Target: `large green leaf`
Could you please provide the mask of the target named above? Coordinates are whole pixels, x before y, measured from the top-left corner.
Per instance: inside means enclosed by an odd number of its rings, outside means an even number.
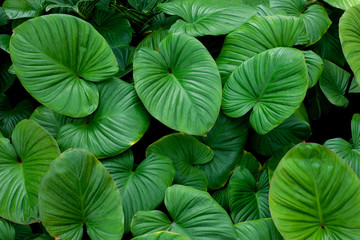
[[[59,131],[62,126],[73,122],[83,122],[79,119],[73,119],[57,113],[50,109],[42,105],[42,106],[37,107],[30,117],[30,120],[32,120],[36,122],[46,130],[56,139]]]
[[[201,165],[196,166],[205,172],[209,182],[207,187],[211,190],[223,187],[228,180],[231,174],[238,164],[242,155],[247,138],[248,132],[247,119],[244,118],[240,119],[233,119],[226,116],[221,112],[215,124],[206,137],[199,138],[202,142],[210,147],[214,151],[214,156],[211,162]]]
[[[345,10],[353,6],[358,5],[360,4],[360,0],[322,0],[325,2],[334,7],[339,8]]]
[[[0,239],[5,240],[15,240],[15,230],[13,225],[9,222],[4,219],[0,218]]]
[[[0,216],[12,221],[25,224],[35,222],[39,220],[38,205],[38,193],[41,180],[49,168],[50,164],[60,153],[59,149],[55,141],[50,134],[36,123],[30,120],[24,120],[17,124],[12,135],[11,142],[5,138],[0,138],[0,181],[2,184],[0,191]]]
[[[183,32],[195,37],[207,35],[222,35],[227,34],[238,28],[253,16],[256,14],[256,9],[252,7],[242,4],[238,1],[232,0],[228,0],[226,4],[220,1],[214,0],[181,0],[177,1],[173,1],[168,3],[159,4],[159,8],[164,12],[171,15],[179,15],[183,20],[179,20],[171,26],[170,31],[175,32]]]
[[[342,158],[345,160],[358,176],[360,176],[360,114],[354,114],[354,115],[351,122],[352,138],[352,142],[348,142],[341,138],[336,138],[328,140],[324,143],[324,146],[330,149],[336,153]]]
[[[277,228],[285,239],[360,239],[360,180],[343,159],[328,149],[318,144],[310,144],[302,143],[290,150],[281,161],[275,171],[271,183],[269,200],[271,213],[274,222]]]
[[[144,210],[152,210],[157,208],[162,202],[164,198],[166,188],[172,185],[173,180],[175,176],[175,170],[171,160],[166,157],[154,154],[151,154],[134,169],[134,158],[131,150],[129,150],[116,157],[102,161],[103,164],[107,169],[118,187],[123,198],[123,203],[125,222],[125,233],[130,232],[130,223],[132,218],[137,211]]]
[[[283,239],[281,235],[277,229],[276,228],[271,218],[263,218],[265,219],[261,219],[250,221],[235,224],[235,229],[239,239],[246,240],[281,240]]]
[[[310,50],[306,51],[303,51],[304,54],[308,72],[309,84],[308,88],[314,87],[315,85],[318,81],[323,71],[323,65],[324,65],[323,61],[320,56],[317,55],[317,54]]]
[[[303,21],[309,41],[306,45],[311,45],[320,40],[320,39],[330,26],[332,22],[331,21],[326,11],[321,5],[315,4],[307,6],[307,0],[270,0],[270,6],[276,9],[283,10],[287,15],[299,17]]]
[[[114,156],[124,151],[136,143],[144,134],[148,128],[150,123],[149,117],[138,97],[133,86],[119,79],[113,78],[105,82],[99,83],[97,85],[100,96],[98,109],[92,114],[79,121],[67,124],[61,127],[57,138],[60,148],[63,150],[76,147],[86,149],[93,153],[98,158],[104,158]]]
[[[226,240],[235,239],[235,231],[230,218],[222,207],[207,193],[190,187],[179,185],[175,185],[166,189],[165,198],[165,205],[171,217],[172,223],[164,213],[157,210],[151,211],[140,211],[135,214],[131,225],[131,229],[134,236],[138,236],[144,234],[164,230],[178,233],[192,240],[203,239],[213,240],[218,239]]]
[[[0,94],[0,130],[5,137],[10,138],[11,134],[13,131],[15,127],[21,120],[29,118],[33,110],[33,108],[32,104],[30,100],[24,100],[20,102],[14,107],[12,109],[12,106],[9,100],[6,95],[2,94]]]
[[[170,232],[166,231],[160,231],[158,232],[151,233],[149,234],[145,234],[134,238],[131,240],[186,240],[189,238],[186,238],[183,236],[177,233]]]
[[[155,142],[149,146],[146,152],[148,156],[153,153],[167,157],[172,160],[176,171],[174,182],[180,184],[206,191],[208,183],[207,177],[204,171],[194,166],[208,163],[213,159],[214,153],[212,149],[206,145],[200,142],[192,136],[180,133],[174,133],[166,136]]]
[[[91,19],[93,25],[98,32],[107,40],[108,43],[112,48],[126,45],[130,43],[132,36],[132,29],[129,22],[126,17],[112,10],[112,11],[105,9],[100,8],[96,8],[92,13]]]
[[[269,191],[269,184],[267,171],[263,171],[257,180],[257,176],[253,176],[249,170],[245,167],[239,166],[234,172],[230,179],[228,192],[229,196],[229,203],[232,220],[236,223],[263,218],[271,217],[270,216],[268,199]]]
[[[76,240],[82,239],[83,231],[83,225],[86,225],[87,232],[91,239],[96,240],[100,239],[115,240],[121,239],[124,231],[124,227],[123,223],[124,219],[121,195],[114,181],[103,165],[98,161],[94,155],[87,151],[82,149],[71,149],[63,153],[53,161],[41,184],[39,194],[39,205],[41,221],[51,235],[58,238]]]
[[[16,74],[27,91],[36,99],[41,103],[59,113],[73,117],[81,117],[86,116],[95,111],[98,105],[99,97],[98,90],[94,82],[98,82],[106,80],[118,72],[118,67],[115,56],[103,37],[88,23],[74,16],[58,14],[52,14],[32,19],[27,21],[16,28],[10,42],[10,52]]]
[[[340,18],[339,27],[339,35],[343,51],[345,58],[353,71],[356,79],[357,83],[360,84],[360,55],[358,54],[358,50],[360,46],[360,6],[355,6],[345,11],[344,15]]]
[[[275,48],[259,54],[252,58],[246,61],[235,70],[226,83],[223,92],[223,99],[222,106],[224,113],[231,117],[240,117],[244,115],[252,109],[250,117],[250,122],[255,131],[260,134],[265,134],[281,124],[286,119],[292,115],[299,107],[305,96],[308,84],[307,69],[302,52],[298,50],[289,48]]]
[[[303,23],[299,18],[290,16],[256,16],[244,24],[238,29],[230,34],[226,37],[220,54],[216,60],[224,84],[232,72],[245,61],[259,53],[263,52],[269,49],[279,47],[291,47],[295,45],[299,37],[305,30]]]
[[[309,121],[306,109],[303,103],[298,110],[290,117],[283,122],[277,127],[271,131],[264,135],[262,135],[255,133],[252,137],[250,141],[251,147],[257,152],[263,155],[267,156],[271,156],[282,148],[292,143],[297,144],[309,138],[311,134],[311,130]]]
[[[145,47],[139,49],[135,55],[134,62],[134,76],[135,88],[140,98],[149,112],[157,119],[169,127],[189,134],[198,135],[205,135],[214,124],[219,113],[221,102],[221,80],[215,62],[205,47],[196,39],[185,34],[175,33],[166,37],[161,41],[158,52]]]
[[[324,60],[324,67],[323,72],[320,78],[319,83],[321,89],[328,100],[333,104],[340,107],[347,107],[350,101],[344,96],[346,92],[347,88],[351,75],[346,71],[339,67],[335,64],[327,60]]]
[[[35,17],[40,15],[43,12],[44,8],[45,0],[5,0],[5,1],[2,6],[2,7],[6,14],[10,19],[27,18]]]

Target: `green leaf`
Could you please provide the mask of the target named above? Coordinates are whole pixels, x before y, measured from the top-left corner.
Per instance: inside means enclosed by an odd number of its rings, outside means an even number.
[[[232,72],[245,61],[259,53],[263,52],[269,49],[279,47],[291,47],[295,45],[299,37],[305,30],[303,23],[298,17],[282,16],[257,16],[243,24],[240,28],[226,36],[221,52],[216,60],[222,79],[224,85]]]
[[[208,183],[207,175],[200,169],[194,166],[208,163],[213,159],[214,153],[212,149],[206,145],[200,142],[192,136],[180,133],[174,133],[166,136],[155,142],[149,146],[146,152],[147,156],[153,153],[159,155],[164,156],[172,160],[175,167],[176,173],[174,183],[190,186],[194,188],[206,191]]]
[[[98,91],[100,96],[98,109],[92,114],[82,119],[82,122],[75,122],[67,124],[61,127],[57,139],[60,147],[63,151],[69,148],[81,148],[86,149],[93,153],[98,158],[103,158],[115,156],[129,148],[137,142],[144,134],[148,128],[150,123],[149,117],[138,97],[133,86],[119,79],[113,78],[107,81],[97,84]]]
[[[275,9],[275,8],[268,7],[269,4],[267,5],[258,5],[257,7],[257,11],[258,9],[257,15],[264,16],[283,15],[287,15],[286,14],[283,10],[279,9]],[[268,2],[271,1],[269,0],[268,0]]]
[[[59,131],[62,126],[68,124],[68,123],[79,122],[83,122],[79,119],[73,119],[57,113],[52,110],[51,109],[44,106],[40,106],[35,109],[35,110],[30,117],[30,120],[32,120],[36,122],[46,130],[52,135],[54,139],[56,139]]]
[[[162,12],[156,15],[152,18],[151,19],[147,25],[143,30],[145,32],[154,32],[159,30],[163,30],[170,29],[170,27],[180,18],[177,16],[170,16],[168,17]]]
[[[125,223],[125,233],[130,232],[130,223],[132,218],[137,211],[150,210],[156,209],[162,202],[164,198],[166,188],[172,185],[173,180],[175,176],[175,170],[171,160],[166,157],[154,154],[151,154],[134,169],[134,158],[131,150],[129,150],[116,157],[102,161],[103,164],[113,178],[123,198],[123,203]]]
[[[242,0],[239,2],[243,2],[241,3],[251,6],[256,6],[260,5],[265,6],[269,6],[269,1],[271,0]]]
[[[346,10],[351,7],[356,5],[360,4],[360,0],[325,0],[323,1],[330,5],[334,7],[339,8],[345,10]]]
[[[358,84],[357,83],[355,78],[354,78],[351,80],[351,84],[349,89],[349,93],[360,93],[360,85]]]
[[[134,238],[131,240],[185,240],[189,239],[181,235],[176,233],[165,231],[158,231],[160,232],[149,233],[151,234],[145,234]]]
[[[235,70],[225,85],[223,92],[223,98],[222,107],[225,114],[234,118],[243,116],[253,108],[250,117],[250,122],[255,131],[260,134],[265,134],[281,124],[285,120],[293,114],[300,105],[305,96],[308,84],[307,69],[302,52],[298,50],[290,48],[275,48],[259,54],[252,58],[246,61]]]
[[[270,0],[270,6],[276,9],[283,10],[288,15],[298,17],[303,21],[309,41],[306,45],[311,45],[320,40],[324,33],[325,33],[332,23],[325,9],[321,6],[317,4],[310,5],[308,6],[306,0]]]
[[[105,81],[118,72],[118,66],[114,55],[103,37],[88,23],[74,16],[58,14],[52,14],[32,19],[27,21],[16,28],[10,42],[10,52],[14,67],[16,73],[24,87],[34,98],[44,105],[59,113],[73,117],[81,117],[86,116],[95,111],[98,105],[99,95],[95,82]]]
[[[228,212],[230,212],[229,202],[228,193],[228,184],[227,184],[222,188],[218,189],[212,194],[212,198],[221,206]]]
[[[350,66],[355,76],[357,83],[360,84],[360,58],[357,52],[358,47],[359,49],[360,43],[360,30],[358,27],[360,24],[360,6],[357,6],[347,9],[340,19],[339,26],[339,34],[342,47],[345,58]]]
[[[9,56],[5,57],[0,61],[0,94],[3,93],[4,93],[12,86],[15,81],[16,77],[15,73],[13,74],[8,71],[11,65],[12,64]]]
[[[134,62],[134,76],[135,88],[141,100],[151,115],[167,126],[176,130],[195,135],[205,135],[214,124],[219,113],[221,102],[221,83],[219,74],[215,62],[205,47],[196,39],[185,34],[176,33],[165,37],[160,43],[158,52],[145,47],[138,50],[135,55]]]
[[[163,2],[167,0],[128,0],[128,3],[139,12],[147,14],[151,13],[157,5],[158,4]]]
[[[206,137],[204,137],[198,139],[211,148],[214,152],[214,156],[211,162],[201,165],[196,166],[205,172],[209,182],[207,187],[211,190],[217,189],[223,187],[228,180],[231,174],[238,164],[243,152],[244,147],[247,139],[248,133],[247,121],[244,118],[240,119],[233,119],[226,116],[221,112],[215,124]]]
[[[205,238],[209,240],[216,239],[220,239],[224,240],[231,239],[235,239],[235,231],[230,218],[222,207],[207,193],[190,187],[179,185],[175,185],[166,189],[165,198],[165,205],[172,219],[172,223],[165,214],[157,210],[145,212],[141,211],[137,212],[134,217],[131,225],[131,229],[134,236],[138,236],[144,234],[164,230],[178,233],[192,240],[203,239]]]
[[[244,168],[248,169],[253,176],[256,176],[261,168],[261,164],[260,163],[255,157],[252,153],[245,151],[244,152],[243,156],[241,159],[239,165],[240,166]]]
[[[116,12],[113,10],[109,10],[101,8],[97,8],[92,12],[91,19],[91,23],[95,28],[106,40],[109,45],[113,48],[122,46],[127,45],[130,43],[132,36],[132,29],[129,22],[125,16]]]
[[[350,101],[344,96],[346,92],[347,86],[349,82],[351,75],[347,72],[333,63],[327,60],[324,60],[324,67],[323,72],[320,78],[319,83],[321,89],[328,100],[333,104],[340,107],[347,107]]]
[[[271,184],[269,200],[271,213],[274,222],[277,228],[285,239],[358,239],[360,235],[360,180],[344,160],[328,149],[318,144],[310,144],[302,143],[290,150],[281,161],[274,173]]]
[[[247,240],[281,240],[283,239],[281,235],[276,228],[271,218],[263,218],[265,219],[261,219],[250,221],[235,224],[235,229],[237,234],[240,239]]]
[[[318,81],[323,71],[323,67],[324,65],[323,61],[320,56],[317,55],[317,54],[310,50],[306,51],[303,51],[304,54],[308,72],[309,84],[308,88],[314,87],[315,85]]]
[[[360,176],[360,114],[354,114],[351,122],[352,138],[352,143],[350,143],[341,138],[336,138],[328,140],[323,145],[333,151],[346,161],[358,176]]]
[[[93,1],[97,1],[95,0],[46,0],[47,2],[46,11],[49,11],[54,8],[68,8],[81,15],[80,6],[81,2],[82,3]]]
[[[5,51],[9,53],[9,49],[10,35],[6,34],[0,34],[0,48]]]
[[[2,6],[3,9],[6,14],[9,18],[10,19],[28,18],[35,17],[41,15],[44,9],[44,6],[45,0],[5,0],[5,1]]]
[[[257,152],[265,156],[271,156],[277,152],[282,148],[292,143],[297,144],[309,138],[311,134],[311,130],[307,112],[303,103],[298,110],[290,117],[280,124],[280,125],[264,135],[262,135],[255,133],[250,140],[250,144],[253,149]]]
[[[271,217],[270,216],[268,199],[269,191],[269,186],[268,175],[266,171],[263,171],[258,179],[254,176],[253,176],[249,170],[241,166],[239,166],[234,172],[230,179],[228,192],[229,196],[229,203],[232,220],[236,223],[263,218]]]
[[[4,138],[0,138],[0,181],[2,184],[0,191],[0,216],[14,222],[25,224],[31,223],[39,221],[38,204],[38,194],[41,180],[49,168],[50,164],[60,153],[59,149],[55,141],[50,134],[36,123],[30,120],[24,120],[17,124],[12,135],[12,145],[9,139]]]
[[[132,65],[133,61],[134,51],[135,53],[135,47],[129,46],[122,46],[120,47],[112,48],[113,52],[114,53],[117,60],[120,71],[117,75],[117,77],[121,77],[125,75],[131,71],[133,67]]]
[[[4,219],[0,218],[0,239],[9,240],[15,240],[15,231],[14,227],[12,223],[7,221]]]
[[[168,3],[159,4],[159,8],[165,13],[171,15],[179,15],[184,20],[179,20],[171,26],[170,31],[173,32],[183,32],[195,37],[207,35],[224,35],[229,33],[238,28],[253,16],[256,14],[256,9],[233,0],[229,0],[227,4],[216,0],[181,0],[177,1],[173,1]]]
[[[39,205],[41,221],[51,235],[65,240],[70,239],[74,240],[81,239],[83,234],[83,225],[86,224],[86,230],[91,239],[95,240],[102,239],[121,239],[124,231],[124,227],[123,223],[124,219],[121,195],[114,181],[103,165],[98,161],[94,155],[87,151],[82,149],[71,149],[63,153],[53,161],[41,184],[39,194]]]
[[[11,104],[6,95],[2,94],[0,94],[0,130],[5,137],[9,138],[11,135],[15,127],[21,120],[29,118],[33,110],[33,108],[32,104],[30,100],[24,100],[20,102],[14,107],[12,108]]]

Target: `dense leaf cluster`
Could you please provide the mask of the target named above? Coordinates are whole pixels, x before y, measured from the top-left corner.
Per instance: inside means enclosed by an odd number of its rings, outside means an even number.
[[[5,0],[0,10],[0,240],[85,239],[185,240],[268,239],[360,239],[360,113],[351,110],[351,139],[333,138],[319,143],[305,143],[312,134],[311,123],[330,111],[350,106],[352,97],[360,92],[360,0],[104,0]]]

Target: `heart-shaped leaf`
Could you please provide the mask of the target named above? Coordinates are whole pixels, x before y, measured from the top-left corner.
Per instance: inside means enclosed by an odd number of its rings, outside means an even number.
[[[225,35],[240,27],[245,22],[256,14],[256,9],[246,5],[242,4],[238,1],[231,0],[226,4],[216,0],[180,0],[178,1],[174,1],[167,3],[160,4],[159,7],[163,12],[167,14],[180,16],[183,20],[179,20],[171,26],[170,31],[175,32],[183,32],[195,37],[207,35]]]
[[[50,164],[60,153],[59,149],[55,141],[50,134],[36,123],[30,120],[24,120],[17,124],[12,134],[12,145],[9,139],[5,138],[0,138],[0,181],[3,185],[0,189],[0,216],[14,222],[25,224],[35,222],[39,220],[38,205],[38,194],[41,180],[49,168]]]
[[[205,172],[209,182],[207,187],[211,190],[223,187],[228,180],[231,174],[238,164],[242,155],[247,138],[248,132],[248,128],[246,119],[233,119],[226,116],[221,112],[215,124],[206,137],[199,138],[202,142],[208,146],[213,150],[214,154],[212,161],[206,164],[198,165],[197,167]]]
[[[228,240],[226,239],[235,239],[235,231],[230,218],[222,207],[206,192],[189,187],[180,185],[175,185],[166,189],[165,198],[165,205],[172,219],[172,223],[169,219],[163,212],[157,210],[149,211],[140,211],[135,214],[131,226],[131,230],[134,236],[138,236],[146,233],[150,233],[163,230],[179,233],[189,239],[196,240],[205,238],[209,240],[216,239]]]
[[[350,143],[341,138],[336,138],[328,140],[324,143],[324,146],[330,149],[336,153],[348,163],[350,167],[354,170],[357,175],[360,176],[360,114],[354,114],[351,123],[352,139],[352,143]]]
[[[121,195],[114,181],[103,165],[98,161],[94,155],[87,151],[82,149],[71,149],[63,153],[53,161],[41,184],[39,194],[39,205],[41,221],[51,235],[57,238],[73,240],[78,240],[82,239],[83,231],[83,225],[86,225],[87,232],[91,239],[95,240],[106,239],[112,240],[121,239],[124,231],[124,227],[123,223],[124,219]]]
[[[354,73],[357,82],[360,86],[360,56],[357,52],[357,50],[360,46],[360,28],[359,30],[360,22],[360,6],[355,6],[346,10],[340,19],[339,26],[339,35],[342,47],[343,52],[346,60]]]
[[[231,73],[240,65],[245,61],[259,53],[263,52],[269,49],[279,47],[291,47],[295,45],[299,37],[305,30],[303,23],[299,18],[290,16],[282,16],[257,16],[252,18],[235,31],[231,33],[226,37],[220,54],[216,60],[224,85]]]
[[[192,136],[180,133],[174,133],[166,136],[155,142],[149,146],[146,152],[148,156],[153,153],[159,155],[164,156],[172,160],[176,171],[174,182],[180,184],[206,191],[208,183],[207,175],[200,169],[194,166],[208,163],[213,159],[214,153],[212,149],[206,145],[200,142]]]
[[[137,95],[133,86],[119,79],[114,78],[96,85],[100,96],[98,109],[92,114],[84,118],[82,122],[78,121],[64,125],[60,129],[57,140],[61,149],[65,150],[69,148],[81,148],[89,150],[98,158],[112,157],[126,150],[138,141],[144,134],[148,128],[150,123],[148,114],[142,105]]]
[[[261,53],[246,61],[235,70],[226,83],[223,92],[223,98],[222,107],[226,115],[234,118],[244,116],[249,110],[253,109],[250,116],[250,122],[255,131],[260,134],[265,134],[281,124],[286,119],[292,115],[299,107],[305,96],[308,84],[307,69],[302,51],[290,48],[275,48]]]
[[[135,88],[141,100],[151,115],[169,127],[189,134],[198,135],[205,135],[214,124],[219,113],[221,102],[221,81],[215,62],[210,54],[204,46],[196,39],[185,34],[176,33],[165,37],[160,43],[158,52],[148,48],[140,48],[135,55],[134,62],[134,76]]]
[[[324,67],[323,72],[320,78],[319,83],[321,89],[328,100],[333,104],[340,107],[347,107],[350,101],[344,96],[346,92],[347,88],[351,75],[346,71],[334,64],[329,61],[324,60]]]
[[[229,202],[231,217],[235,223],[263,218],[271,217],[270,216],[268,199],[269,191],[269,186],[268,175],[267,171],[262,171],[258,179],[246,168],[239,166],[234,172],[230,179],[228,192],[229,196]]]
[[[99,98],[98,90],[94,82],[98,82],[106,80],[118,72],[118,67],[115,56],[103,37],[88,23],[74,16],[58,14],[52,14],[29,20],[14,29],[14,33],[11,39],[10,46],[10,52],[16,74],[27,91],[37,100],[44,105],[59,113],[73,117],[83,117],[88,115],[95,111],[98,106]]]
[[[243,222],[241,223],[235,224],[235,229],[237,234],[240,239],[247,240],[281,240],[283,239],[281,235],[277,229],[276,228],[271,218],[263,218],[265,219],[260,219],[252,221]]]
[[[123,199],[123,203],[125,222],[125,233],[130,232],[130,223],[132,218],[137,211],[144,210],[152,210],[157,208],[162,202],[164,198],[166,188],[172,185],[173,180],[175,176],[175,170],[171,160],[167,157],[151,154],[134,169],[134,158],[131,150],[129,150],[116,157],[102,161],[103,164],[114,179],[116,184],[119,189]]]
[[[343,159],[328,149],[318,144],[309,144],[303,143],[296,146],[288,152],[278,165],[272,178],[269,197],[270,209],[273,220],[277,228],[285,239],[358,239],[360,235],[360,180]]]

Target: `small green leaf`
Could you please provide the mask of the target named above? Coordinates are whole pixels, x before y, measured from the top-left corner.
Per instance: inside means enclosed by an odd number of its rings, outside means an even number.
[[[309,84],[308,88],[314,87],[315,85],[318,81],[323,71],[323,67],[324,65],[323,61],[320,56],[317,55],[317,54],[310,50],[306,51],[303,51],[305,58],[306,63],[308,71]]]
[[[43,12],[44,8],[45,0],[5,0],[5,1],[2,6],[3,9],[6,14],[9,18],[10,19],[29,18],[39,16]]]

